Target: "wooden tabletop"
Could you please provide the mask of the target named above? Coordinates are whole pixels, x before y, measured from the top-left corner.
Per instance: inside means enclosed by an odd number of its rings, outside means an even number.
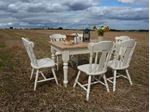
[[[57,42],[53,42],[49,41],[49,42],[51,45],[63,50],[66,49],[70,49],[83,48],[87,48],[89,43],[89,42],[81,42],[77,44],[65,45],[67,44],[63,41]],[[91,40],[90,42],[96,42],[96,40]]]

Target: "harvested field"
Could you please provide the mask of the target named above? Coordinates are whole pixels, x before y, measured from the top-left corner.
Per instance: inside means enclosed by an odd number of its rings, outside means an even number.
[[[78,86],[74,89],[72,88],[76,75],[77,71],[76,67],[69,67],[69,83],[67,89],[63,85],[63,71],[62,66],[59,71],[55,71],[59,82],[59,86],[56,85],[54,81],[38,84],[36,92],[33,91],[34,79],[30,80],[31,67],[30,66],[30,61],[23,46],[21,41],[21,37],[26,37],[35,42],[35,53],[38,58],[51,57],[50,48],[48,41],[48,36],[53,33],[59,33],[66,34],[76,32],[82,32],[77,30],[76,31],[70,30],[0,30],[0,103],[0,112],[63,112],[147,112],[149,104],[149,74],[148,69],[149,65],[148,61],[149,55],[148,48],[149,50],[149,41],[148,32],[108,32],[104,35],[106,40],[114,40],[115,36],[123,35],[127,35],[137,40],[137,44],[131,63],[129,70],[133,82],[133,86],[130,86],[127,80],[123,79],[117,79],[117,88],[116,92],[107,93],[105,89],[102,85],[98,85],[92,86],[89,102],[85,101],[85,91]],[[91,32],[92,39],[97,37],[95,32]],[[48,75],[51,74],[50,70],[47,69],[43,71]],[[80,59],[84,60],[85,56],[79,55]],[[107,75],[112,74],[111,70],[108,70]],[[84,61],[80,61],[79,65],[85,63]],[[112,90],[112,86],[109,82],[110,89]],[[82,80],[86,79],[83,74]]]

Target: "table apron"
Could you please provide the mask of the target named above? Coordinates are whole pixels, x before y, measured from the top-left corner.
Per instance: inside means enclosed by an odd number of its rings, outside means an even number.
[[[84,48],[70,49],[63,49],[65,50],[61,49],[60,49],[54,46],[51,46],[51,49],[57,51],[61,53],[66,52],[66,51],[69,52],[69,55],[74,55],[81,54],[85,54],[89,53],[89,52],[88,48]]]
[[[54,46],[51,46],[51,51],[55,50],[53,51],[57,52],[55,51],[62,53],[62,50]]]
[[[82,54],[86,54],[90,52],[89,51],[88,48],[86,48],[78,49],[80,48],[76,49],[69,50],[69,54],[72,55]]]

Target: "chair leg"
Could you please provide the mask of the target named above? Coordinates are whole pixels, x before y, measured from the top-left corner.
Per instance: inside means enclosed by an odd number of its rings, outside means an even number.
[[[76,56],[77,60],[76,63],[78,67],[79,63],[79,56],[77,54],[77,58]]]
[[[51,69],[56,83],[58,86],[58,81],[55,73],[54,68]]]
[[[89,76],[88,79],[88,85],[87,89],[86,100],[89,101],[90,88],[91,82],[91,76]]]
[[[38,78],[39,74],[39,69],[38,71],[37,69],[36,74],[34,85],[34,92],[36,90]]]
[[[105,74],[103,76],[104,82],[108,93],[109,92],[110,92],[109,88]]]
[[[32,68],[30,79],[31,80],[33,76],[34,70],[34,68]]]
[[[72,67],[73,67],[75,62],[76,66],[78,66],[78,61],[79,63],[78,59],[79,58],[73,55],[71,55],[71,60],[69,61]]]
[[[117,72],[118,71],[114,70],[114,74],[113,81],[113,93],[116,89],[116,76]]]
[[[77,78],[76,76],[75,82],[73,86],[75,88],[76,85],[78,81],[81,71],[78,71]]]
[[[132,85],[133,84],[131,80],[131,78],[129,74],[128,69],[124,70],[126,71],[127,77],[129,81],[130,85]]]
[[[56,56],[56,60],[57,66],[57,70],[59,70],[59,58],[60,57]]]

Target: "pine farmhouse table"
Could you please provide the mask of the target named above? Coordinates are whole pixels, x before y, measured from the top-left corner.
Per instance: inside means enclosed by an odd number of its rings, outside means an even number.
[[[66,45],[65,42],[61,42],[61,41],[59,42],[50,42],[51,46],[51,55],[53,60],[55,60],[55,53],[56,51],[61,53],[62,54],[63,66],[63,72],[64,78],[63,82],[65,87],[67,87],[68,81],[68,63],[70,56],[71,55],[84,54],[89,53],[88,47],[88,43],[90,42],[81,42],[77,44],[70,45]],[[93,43],[93,40],[92,41]]]

